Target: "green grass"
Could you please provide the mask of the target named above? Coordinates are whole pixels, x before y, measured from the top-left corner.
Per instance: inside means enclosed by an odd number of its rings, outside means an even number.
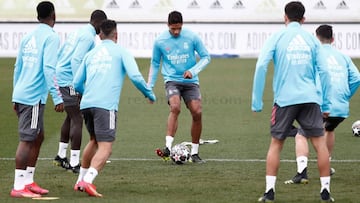
[[[186,164],[181,166],[161,161],[155,156],[154,149],[163,146],[168,108],[160,75],[155,88],[158,101],[150,106],[127,78],[125,82],[118,114],[117,138],[113,147],[112,162],[106,165],[95,180],[98,191],[104,195],[103,199],[90,198],[85,193],[73,192],[72,187],[78,177],[52,165],[52,158],[57,154],[60,127],[65,114],[55,112],[50,98],[45,111],[45,139],[36,171],[35,180],[50,190],[49,196],[56,196],[61,198],[53,202],[160,202],[246,202],[255,202],[265,189],[265,158],[270,139],[269,130],[269,122],[272,99],[271,78],[273,69],[269,70],[264,100],[265,104],[263,112],[255,115],[251,112],[250,107],[253,74],[255,65],[255,59],[213,59],[210,65],[200,75],[203,100],[203,139],[218,139],[220,143],[212,145],[200,145],[201,158],[208,160],[206,164],[200,165]],[[350,127],[353,121],[360,119],[360,95],[358,91],[351,101],[351,116],[336,129],[337,138],[333,156],[334,160],[332,165],[337,171],[331,181],[331,192],[337,202],[358,202],[357,187],[358,189],[360,153],[359,147],[360,139],[352,136]],[[1,131],[0,158],[0,202],[35,202],[35,200],[10,198],[9,193],[13,184],[15,151],[18,143],[17,120],[11,104],[12,78],[14,59],[0,59],[0,127]],[[283,150],[276,189],[276,202],[318,202],[320,186],[316,162],[309,162],[309,171],[310,185],[284,185],[283,181],[293,176],[296,170],[296,164],[285,160],[295,160],[294,139],[289,138]],[[190,115],[183,104],[179,120],[179,127],[175,142],[190,141]],[[146,77],[150,59],[137,59],[142,72]],[[83,147],[88,139],[88,133],[83,129]],[[316,159],[315,152],[311,150],[310,160]],[[353,60],[360,68],[360,59]]]

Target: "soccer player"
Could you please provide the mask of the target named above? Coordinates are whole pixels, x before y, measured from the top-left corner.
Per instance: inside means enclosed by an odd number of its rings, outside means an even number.
[[[75,173],[79,173],[80,165],[79,158],[80,160],[80,151],[82,136],[82,125],[83,119],[79,107],[79,97],[72,85],[73,77],[78,69],[86,53],[92,49],[95,45],[95,37],[100,31],[99,27],[103,21],[107,19],[106,14],[101,10],[96,10],[92,12],[89,23],[76,31],[70,34],[66,40],[59,53],[59,58],[56,70],[57,79],[64,102],[64,107],[67,115],[62,125],[59,146],[57,155],[54,160],[54,164],[62,167]],[[69,140],[71,140],[70,163],[66,157]]]
[[[286,27],[273,35],[266,41],[257,60],[254,78],[252,96],[252,111],[257,112],[261,111],[263,107],[262,97],[264,89],[267,69],[270,61],[273,60],[274,64],[274,75],[273,82],[274,102],[270,121],[271,129],[271,140],[267,155],[266,166],[266,187],[264,195],[257,200],[261,202],[273,201],[275,198],[275,186],[280,160],[280,154],[286,138],[290,133],[293,127],[292,125],[295,120],[299,123],[300,127],[303,131],[303,135],[310,138],[317,154],[317,159],[320,177],[321,187],[320,192],[321,200],[328,201],[333,200],[330,194],[330,171],[329,154],[326,144],[322,119],[328,115],[330,109],[329,94],[329,84],[330,77],[325,66],[325,62],[318,54],[321,45],[314,35],[302,29],[301,25],[304,21],[305,8],[301,2],[297,1],[286,3],[284,20]],[[320,78],[323,95],[318,93],[317,84],[317,74]],[[320,106],[321,104],[324,112],[321,113]]]
[[[35,168],[41,145],[44,139],[44,123],[43,118],[45,106],[49,91],[55,105],[55,111],[59,112],[63,112],[63,101],[56,87],[55,79],[55,69],[57,61],[57,53],[60,44],[60,40],[57,34],[53,29],[55,22],[55,9],[53,4],[48,1],[42,1],[37,6],[37,17],[39,24],[36,29],[28,34],[22,39],[18,55],[17,56],[14,71],[12,100],[14,109],[18,117],[19,142],[15,157],[15,171],[14,186],[10,193],[10,197],[26,197],[31,198],[40,196],[48,193],[49,191],[40,187],[34,180]]]
[[[161,63],[162,63],[162,74],[164,79],[166,92],[170,111],[167,122],[167,130],[165,138],[165,148],[162,150],[157,148],[156,153],[165,160],[169,160],[170,151],[172,146],[178,125],[178,118],[181,108],[181,96],[185,103],[191,114],[192,118],[191,134],[192,138],[191,153],[190,161],[197,163],[202,163],[206,162],[199,157],[199,144],[202,128],[202,116],[201,97],[199,85],[199,73],[210,63],[210,55],[199,37],[190,30],[182,28],[183,24],[182,14],[176,10],[168,14],[168,30],[164,32],[158,37],[154,43],[150,69],[148,79],[148,83],[149,87],[153,88],[155,84]],[[200,58],[197,63],[196,52]]]
[[[112,20],[105,20],[100,27],[100,34],[101,44],[97,46],[86,55],[81,65],[74,78],[74,87],[82,96],[80,104],[80,108],[84,118],[85,124],[90,135],[90,139],[83,152],[82,160],[78,179],[73,190],[83,191],[87,192],[90,196],[101,197],[103,196],[96,191],[96,187],[92,184],[97,175],[104,166],[112,151],[112,145],[115,139],[116,129],[117,113],[122,86],[125,76],[128,75],[133,84],[149,99],[152,104],[156,99],[154,93],[147,85],[140,72],[133,56],[123,48],[117,44],[117,34],[116,22]]]
[[[324,118],[325,134],[330,157],[331,158],[335,142],[335,130],[337,126],[349,116],[349,102],[352,96],[354,95],[360,84],[360,74],[358,69],[349,57],[343,54],[331,46],[334,41],[332,26],[328,25],[321,25],[316,30],[316,35],[322,44],[321,57],[324,57],[327,63],[326,66],[328,68],[331,78],[331,83],[332,87],[331,89],[330,98],[332,105],[329,116],[330,117]],[[297,174],[290,180],[285,181],[285,184],[293,184],[306,183],[308,182],[307,175],[307,167],[309,150],[306,137],[299,135],[297,135],[295,139],[296,147]],[[330,173],[334,173],[335,171],[332,167]]]

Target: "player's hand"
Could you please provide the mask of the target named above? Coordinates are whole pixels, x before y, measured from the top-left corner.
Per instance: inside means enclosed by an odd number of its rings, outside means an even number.
[[[190,71],[185,71],[183,75],[183,78],[186,79],[192,79],[193,76],[192,75]]]
[[[13,103],[13,109],[16,113],[17,111],[16,107],[17,107],[15,103]]]
[[[148,102],[149,104],[153,104],[156,100],[156,97],[154,93],[152,91],[148,96],[148,98],[147,96]]]
[[[64,111],[64,107],[63,103],[59,103],[61,104],[57,104],[54,109],[56,112],[63,112]]]
[[[323,118],[328,118],[330,113],[328,112],[323,112]]]

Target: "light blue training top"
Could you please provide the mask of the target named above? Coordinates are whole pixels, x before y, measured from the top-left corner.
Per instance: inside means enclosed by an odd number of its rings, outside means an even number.
[[[296,22],[291,22],[285,28],[271,36],[265,43],[257,60],[253,83],[252,100],[252,111],[261,111],[263,107],[263,95],[265,84],[267,71],[269,62],[273,59],[274,67],[273,88],[274,98],[274,102],[281,107],[304,103],[316,103],[322,106],[323,112],[329,112],[330,108],[329,92],[330,86],[329,82],[330,78],[329,74],[325,66],[324,60],[319,56],[318,52],[321,45],[317,38],[310,33],[302,29],[300,23]],[[323,81],[321,85],[324,95],[317,88],[319,81]],[[316,78],[320,75],[320,80]]]
[[[23,37],[17,57],[14,70],[13,85],[12,102],[20,103],[27,105],[46,104],[49,91],[55,105],[63,102],[55,80],[55,69],[57,61],[57,55],[60,44],[60,40],[58,34],[47,24],[40,23],[36,29]]]
[[[95,40],[96,32],[94,27],[89,23],[76,31],[70,34],[64,43],[59,53],[59,57],[56,69],[56,76],[60,87],[64,87],[72,85],[73,77],[78,69],[86,53],[92,49],[95,45]]]
[[[194,33],[188,29],[182,28],[180,35],[176,37],[172,36],[168,30],[164,32],[156,39],[154,43],[150,69],[149,74],[148,83],[151,88],[153,88],[156,82],[159,69],[162,60],[162,68],[161,72],[163,76],[165,83],[169,81],[181,82],[186,83],[194,83],[199,84],[199,80],[198,76],[199,72],[203,70],[207,65],[210,62],[211,58],[207,50],[199,37]],[[183,75],[185,71],[190,71],[192,75],[192,79],[184,79]],[[199,55],[200,59],[197,63],[196,52]]]
[[[347,118],[349,115],[349,101],[352,96],[358,88],[360,84],[360,75],[359,71],[350,58],[334,48],[329,44],[323,44],[320,51],[321,57],[325,58],[327,65],[331,78],[331,84],[332,86],[330,94],[331,104],[330,117],[340,117]]]
[[[107,110],[118,110],[119,103],[123,82],[127,74],[135,86],[142,92],[144,96],[148,98],[152,101],[156,100],[154,93],[148,87],[139,70],[136,62],[133,56],[123,48],[111,40],[103,40],[102,42],[89,52],[88,52],[74,77],[74,89],[81,94],[82,98],[80,104],[80,109],[93,108],[93,107],[106,109]]]

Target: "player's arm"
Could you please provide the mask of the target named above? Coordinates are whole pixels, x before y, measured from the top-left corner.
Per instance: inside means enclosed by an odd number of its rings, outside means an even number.
[[[71,65],[73,76],[76,73],[86,53],[94,47],[94,41],[92,38],[86,37],[82,37],[84,38],[80,38],[78,44],[75,49],[71,60]]]
[[[198,54],[200,58],[198,62],[190,69],[188,70],[191,74],[191,77],[193,77],[197,75],[210,63],[211,59],[210,55],[208,51],[201,40],[198,36],[195,36],[194,41],[194,45],[196,53]],[[184,75],[184,78],[188,78],[189,76]]]
[[[83,95],[84,91],[84,86],[86,79],[86,64],[87,56],[86,54],[82,62],[79,67],[77,72],[75,74],[73,80],[73,86],[76,92],[79,92],[80,95]]]
[[[148,75],[148,84],[147,82],[148,87],[153,88],[155,85],[160,67],[161,57],[162,55],[159,47],[158,47],[156,42],[155,41],[154,46],[152,52],[152,56],[150,64],[150,67]]]
[[[277,42],[277,36],[274,35],[268,39],[265,43],[258,57],[255,70],[253,82],[252,99],[252,103],[251,107],[252,111],[257,112],[258,112],[262,111],[263,105],[263,94],[265,86],[266,79],[266,75],[268,67],[269,62],[271,61],[274,55],[276,42]]]
[[[23,52],[19,51],[17,56],[16,61],[14,65],[13,83],[13,86],[14,88],[17,82],[22,69],[23,64],[22,57],[22,53]],[[19,49],[22,50],[22,49],[23,48]],[[23,44],[22,42],[21,44]],[[22,48],[22,45],[21,46]]]
[[[349,57],[347,57],[348,65],[349,78],[348,79],[349,82],[350,96],[349,98],[351,98],[355,93],[359,87],[360,85],[360,74],[358,68],[357,68]]]
[[[57,53],[60,46],[60,40],[58,36],[54,35],[52,35],[52,36],[48,38],[44,46],[43,67],[44,74],[48,89],[55,105],[57,105],[63,103],[56,79],[56,75]]]
[[[141,91],[145,97],[149,99],[152,103],[153,102],[157,99],[156,98],[152,90],[146,83],[141,73],[140,72],[137,64],[134,57],[129,53],[128,52],[124,52],[123,57],[123,67],[124,67],[129,78],[137,89]]]
[[[330,112],[331,102],[330,94],[331,88],[331,77],[329,72],[327,66],[326,58],[323,53],[322,46],[321,48],[320,44],[316,50],[316,66],[318,75],[319,75],[322,95],[323,99],[323,103],[321,107],[323,113],[325,113],[325,114]]]

